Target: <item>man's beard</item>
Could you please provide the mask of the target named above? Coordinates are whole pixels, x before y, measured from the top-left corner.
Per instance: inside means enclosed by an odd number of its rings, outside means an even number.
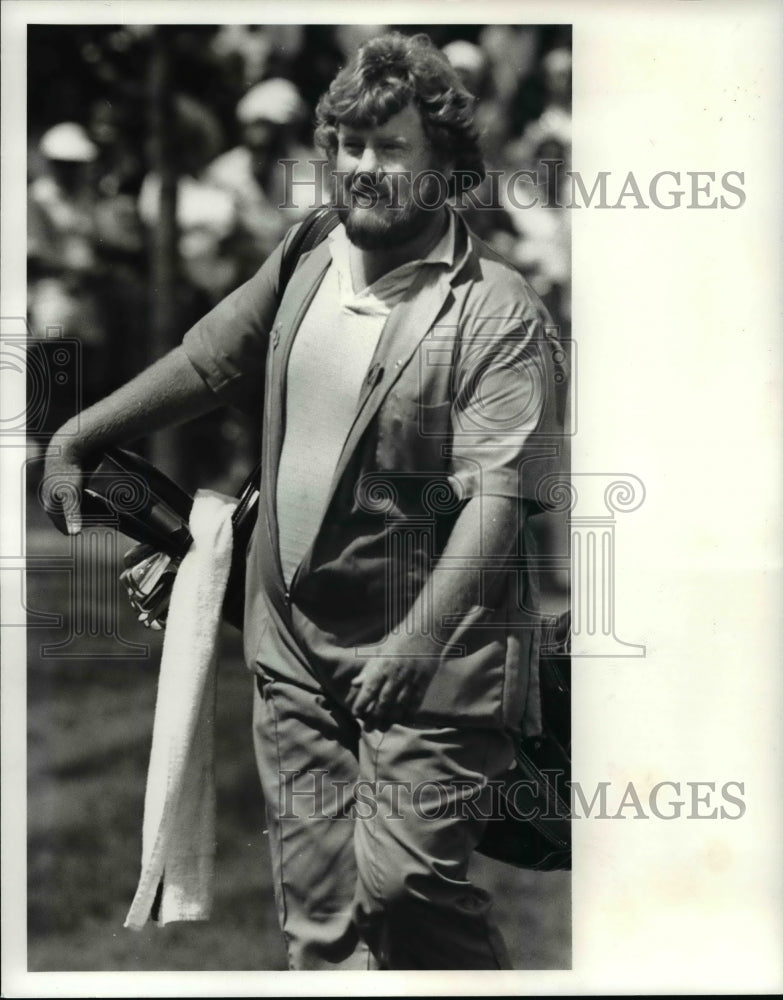
[[[410,181],[405,176],[395,189],[386,177],[377,183],[369,184],[360,192],[355,188],[357,177],[346,180],[337,176],[335,185],[344,184],[335,193],[333,206],[343,224],[349,241],[362,250],[371,251],[395,249],[412,241],[424,232],[432,218],[433,208],[424,207],[416,203]],[[431,187],[428,183],[429,178],[425,178],[421,187],[425,206],[431,203]],[[369,202],[376,192],[377,200],[374,205]]]

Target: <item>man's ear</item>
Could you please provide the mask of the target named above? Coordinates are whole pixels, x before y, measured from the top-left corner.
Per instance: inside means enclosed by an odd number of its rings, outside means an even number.
[[[454,194],[454,186],[455,168],[454,163],[450,161],[445,164],[442,164],[438,167],[439,171],[445,179],[446,183],[446,188],[450,196]]]

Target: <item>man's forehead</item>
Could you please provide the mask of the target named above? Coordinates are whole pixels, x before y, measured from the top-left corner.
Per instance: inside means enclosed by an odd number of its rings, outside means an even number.
[[[373,126],[363,126],[355,124],[343,123],[339,124],[338,131],[340,135],[363,134],[373,134],[381,136],[404,135],[420,137],[424,137],[424,131],[419,112],[414,106],[410,104],[387,119],[384,123]]]

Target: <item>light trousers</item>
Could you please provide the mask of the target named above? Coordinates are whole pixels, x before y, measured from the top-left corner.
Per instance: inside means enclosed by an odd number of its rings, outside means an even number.
[[[257,683],[254,708],[254,745],[266,808],[278,915],[292,970],[394,969],[421,970],[512,968],[502,939],[490,916],[491,898],[468,880],[468,863],[487,821],[489,784],[513,763],[512,734],[494,729],[395,724],[382,731],[364,729],[342,704],[313,685],[265,677]]]

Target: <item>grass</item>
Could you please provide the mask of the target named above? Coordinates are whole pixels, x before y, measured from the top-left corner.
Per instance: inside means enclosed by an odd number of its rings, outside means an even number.
[[[227,628],[219,676],[216,733],[218,812],[215,908],[210,922],[147,927],[141,933],[123,929],[123,922],[134,893],[139,870],[144,789],[151,736],[161,638],[138,625],[121,599],[117,631],[124,639],[149,644],[149,655],[142,658],[104,657],[101,642],[86,635],[68,647],[71,658],[43,654],[44,647],[62,640],[69,626],[67,574],[32,568],[28,573],[28,605],[31,610],[64,613],[62,628],[36,627],[28,631],[28,967],[30,971],[285,970],[285,951],[276,920],[261,798],[250,737],[251,681],[242,663],[239,637]],[[566,873],[524,873],[477,856],[473,868],[474,880],[494,894],[498,918],[517,969],[570,968],[570,876]],[[64,554],[69,543],[50,530],[32,503],[29,554]]]

